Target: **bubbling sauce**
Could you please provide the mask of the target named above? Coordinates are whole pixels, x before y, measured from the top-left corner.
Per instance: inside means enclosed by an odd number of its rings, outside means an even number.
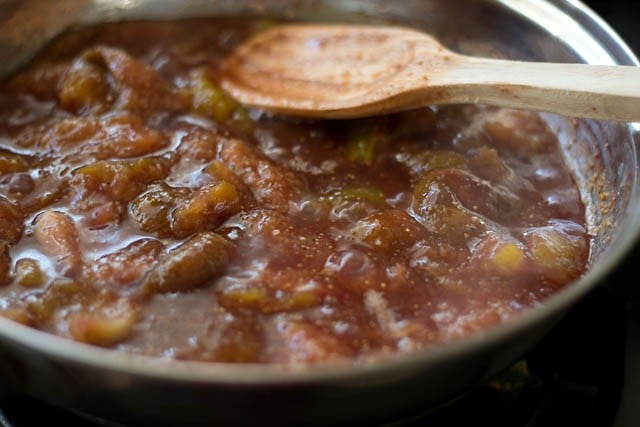
[[[581,196],[564,161],[556,136],[536,113],[471,105],[424,108],[386,116],[340,121],[310,121],[274,116],[240,106],[218,87],[220,61],[243,39],[277,22],[261,18],[215,18],[183,21],[111,23],[66,33],[54,40],[29,65],[3,82],[0,92],[0,315],[38,329],[85,343],[139,354],[215,362],[310,364],[344,360],[359,361],[400,352],[412,352],[458,340],[516,318],[581,276],[587,265],[589,242]]]

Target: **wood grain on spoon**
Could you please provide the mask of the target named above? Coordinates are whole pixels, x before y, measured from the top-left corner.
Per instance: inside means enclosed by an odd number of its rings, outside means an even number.
[[[640,67],[510,61],[467,56],[450,51],[428,34],[406,28],[351,25],[313,24],[283,25],[261,33],[242,44],[223,63],[222,87],[243,104],[283,114],[323,118],[345,118],[379,114],[433,104],[474,103],[551,112],[571,116],[630,122],[640,121]]]

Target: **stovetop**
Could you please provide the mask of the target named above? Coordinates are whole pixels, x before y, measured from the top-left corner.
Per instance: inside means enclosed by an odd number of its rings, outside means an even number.
[[[399,420],[387,427],[437,427],[465,425],[476,425],[496,427],[559,427],[571,426],[594,427],[634,427],[640,425],[640,294],[630,295],[623,285],[636,277],[640,263],[640,244],[607,284],[596,289],[577,304],[548,336],[508,370],[440,410]],[[14,396],[0,399],[0,427],[29,427],[47,424],[72,427],[116,426],[103,420],[91,419],[41,403],[27,397]],[[637,0],[585,0],[588,4],[608,22],[636,52],[640,54],[640,33],[637,29],[638,14],[633,7]]]

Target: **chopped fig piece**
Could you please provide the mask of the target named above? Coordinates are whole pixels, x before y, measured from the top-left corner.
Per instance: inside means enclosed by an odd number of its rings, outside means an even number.
[[[79,237],[76,227],[72,219],[67,215],[61,212],[55,211],[46,211],[38,217],[35,228],[35,236],[45,252],[57,260],[57,266],[62,274],[72,277],[79,273],[82,266],[82,258],[80,250]]]
[[[127,338],[130,334],[135,323],[136,317],[132,310],[121,310],[122,312],[114,314],[98,313],[94,313],[83,311],[72,313],[69,317],[69,331],[72,337],[78,341],[101,346],[109,346],[117,343]]]
[[[0,197],[0,241],[11,244],[15,243],[21,237],[24,227],[24,220],[23,216],[18,208],[4,198]]]
[[[150,295],[157,293],[164,293],[190,291],[207,285],[209,281],[225,271],[235,250],[234,246],[221,236],[213,232],[205,232],[196,235],[181,245],[172,250],[161,259],[154,269],[149,272],[141,284],[141,294]]]

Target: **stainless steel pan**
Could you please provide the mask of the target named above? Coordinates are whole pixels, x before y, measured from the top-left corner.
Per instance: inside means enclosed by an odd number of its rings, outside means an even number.
[[[430,409],[449,401],[500,370],[530,349],[574,303],[605,280],[632,248],[640,231],[640,181],[637,149],[640,142],[639,126],[566,119],[549,115],[547,119],[560,136],[589,208],[589,224],[594,235],[590,271],[567,289],[513,323],[477,335],[468,340],[418,354],[400,356],[391,361],[367,365],[339,365],[293,370],[278,366],[248,366],[186,362],[134,356],[82,345],[0,319],[0,377],[5,384],[2,390],[29,394],[64,407],[122,422],[153,425],[289,425],[336,424],[375,420],[377,424],[407,411]],[[203,15],[264,14],[307,20],[395,21],[436,33],[451,48],[465,52],[531,60],[574,61],[607,64],[637,64],[631,52],[606,24],[577,0],[299,0],[0,0],[0,76],[13,70],[52,37],[70,26],[122,19],[169,19]],[[604,199],[595,189],[605,189],[610,194]]]

